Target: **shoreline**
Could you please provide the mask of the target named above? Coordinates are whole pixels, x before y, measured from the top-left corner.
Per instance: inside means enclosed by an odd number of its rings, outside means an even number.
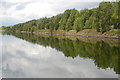
[[[119,42],[120,38],[111,38],[105,37],[107,38],[99,37],[94,36],[96,37],[93,36],[92,37],[90,36],[86,36],[88,37],[81,35],[83,36],[77,35],[69,35],[59,34],[55,34],[51,35],[50,33],[46,32],[47,33],[39,32],[25,32],[27,31],[19,32],[15,32],[11,31],[11,33],[9,30],[8,34],[6,31],[6,34],[13,35],[14,36],[15,34],[17,38],[17,35],[29,35],[27,36],[32,35],[33,35],[34,38],[34,36],[39,37],[48,37],[48,38],[52,37],[60,39],[65,39],[74,40],[78,40],[83,41],[89,43],[93,43],[94,44],[100,41],[102,41],[106,42],[106,43],[111,45],[112,46],[114,45],[112,44],[116,44],[113,46],[118,46],[119,44]]]
[[[82,33],[80,32],[75,33],[75,32],[71,33],[70,32],[65,32],[66,31],[60,33],[60,32],[57,31],[49,32],[49,31],[44,31],[44,32],[40,31],[39,32],[29,32],[29,31],[9,31],[9,32],[29,33],[30,34],[50,35],[50,36],[71,36],[71,37],[90,37],[90,38],[106,38],[106,39],[118,39],[119,40],[120,39],[120,36],[118,32],[115,36],[109,36],[109,35],[100,34],[99,32],[97,33],[97,34],[91,34],[91,32],[89,32],[89,34],[84,34],[84,32]],[[99,34],[98,33],[99,33]],[[91,34],[91,35],[90,34]],[[116,35],[117,35],[117,36]]]

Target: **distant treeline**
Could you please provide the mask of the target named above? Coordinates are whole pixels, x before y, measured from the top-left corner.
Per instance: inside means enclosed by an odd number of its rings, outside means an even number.
[[[119,13],[120,9],[119,11],[120,5],[120,1],[118,2],[101,2],[97,8],[89,9],[84,9],[79,11],[75,9],[67,9],[64,13],[60,14],[57,15],[49,18],[46,17],[38,19],[39,20],[32,20],[25,23],[22,23],[7,27],[5,27],[3,28],[7,30],[20,31],[29,31],[33,32],[45,29],[52,31],[53,30],[65,30],[67,31],[72,30],[76,30],[77,32],[84,29],[95,29],[99,32],[102,32],[103,33],[112,29],[120,29],[120,22],[119,18],[120,19],[119,15],[120,11]]]

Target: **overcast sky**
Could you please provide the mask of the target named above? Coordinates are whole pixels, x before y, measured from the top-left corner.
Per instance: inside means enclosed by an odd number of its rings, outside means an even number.
[[[101,1],[104,1],[102,0],[0,0],[0,24],[1,22],[0,26],[5,26],[12,25],[23,22],[34,19],[37,19],[43,17],[50,17],[58,14],[63,12],[67,9],[71,9],[74,8],[80,10],[86,8],[93,8],[98,6]],[[114,1],[112,0],[103,0],[106,1]]]

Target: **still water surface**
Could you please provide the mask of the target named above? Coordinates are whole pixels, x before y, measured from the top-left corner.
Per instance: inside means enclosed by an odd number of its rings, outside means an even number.
[[[119,48],[118,45],[110,44],[106,43],[103,41],[99,41],[95,43],[90,43],[78,40],[63,39],[51,37],[43,37],[31,34],[17,34],[13,33],[15,34],[9,35],[6,34],[2,35],[0,33],[0,37],[2,37],[2,77],[5,78],[117,78],[119,73],[118,68],[118,52]]]

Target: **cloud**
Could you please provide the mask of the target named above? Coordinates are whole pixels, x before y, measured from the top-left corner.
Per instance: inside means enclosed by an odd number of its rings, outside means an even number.
[[[27,5],[28,4],[32,3],[30,2],[26,2],[24,3],[20,3],[20,4],[16,6],[16,10],[23,10]]]
[[[1,2],[1,6],[5,8],[10,8],[15,5],[16,5],[16,3],[6,2]]]
[[[52,8],[52,11],[54,11],[57,15],[58,13],[63,13],[66,9],[73,9],[74,8],[78,10],[85,9],[85,8],[94,8],[97,7],[99,5],[99,2],[62,2],[58,4],[52,3],[52,6],[53,8]],[[61,7],[58,7],[58,6],[61,6]],[[62,6],[61,5],[62,5]]]
[[[5,2],[16,3],[25,2],[29,2],[31,0],[1,0],[1,2]]]
[[[18,23],[24,22],[26,21],[13,17],[7,16],[4,16],[0,17],[0,22],[1,22],[0,26],[4,25],[9,26],[10,25],[14,25]]]
[[[20,22],[24,22],[29,20],[36,19],[47,16],[48,17],[50,17],[58,14],[63,12],[67,9],[75,8],[79,10],[82,9],[87,8],[91,8],[99,6],[97,5],[103,0],[89,0],[89,3],[88,0],[3,0],[1,1],[0,10],[0,16],[2,24],[0,25],[10,25],[17,24],[20,20]],[[14,21],[10,22],[5,21],[7,18],[7,20],[11,19],[12,17],[12,21],[14,18]],[[105,0],[108,1],[113,1],[111,0]]]
[[[0,45],[0,49],[2,46],[3,51],[2,54],[2,72],[3,78],[54,78],[75,78],[113,78],[118,77],[117,74],[115,74],[113,70],[109,69],[109,68],[105,70],[103,69],[97,69],[97,67],[95,65],[93,60],[89,59],[84,59],[79,57],[73,58],[75,59],[69,58],[64,56],[62,52],[55,50],[57,49],[52,48],[49,46],[45,47],[41,45],[33,44],[21,39],[16,38],[12,36],[6,35],[4,35],[3,38],[2,45]]]

